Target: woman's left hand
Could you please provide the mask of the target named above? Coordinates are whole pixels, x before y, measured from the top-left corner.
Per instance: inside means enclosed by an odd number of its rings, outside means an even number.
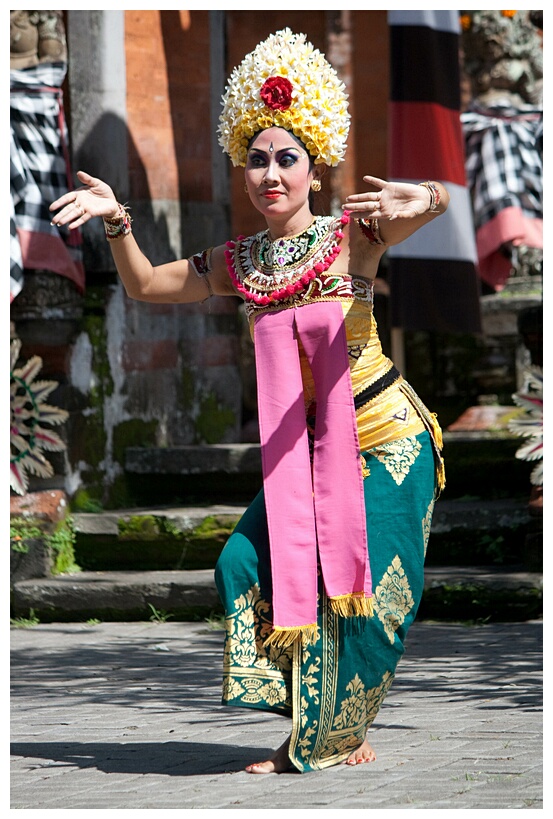
[[[376,192],[353,194],[347,197],[343,209],[350,211],[353,216],[359,218],[373,218],[385,219],[390,221],[398,219],[410,219],[428,213],[430,205],[430,193],[426,187],[417,184],[394,182],[389,182],[373,176],[364,176],[363,181],[378,189]]]

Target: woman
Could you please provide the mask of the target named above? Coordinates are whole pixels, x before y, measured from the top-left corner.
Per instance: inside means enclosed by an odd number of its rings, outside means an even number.
[[[235,165],[245,166],[246,189],[255,208],[264,215],[268,230],[201,252],[189,259],[152,267],[134,240],[129,216],[105,183],[80,171],[82,187],[52,203],[55,224],[78,228],[92,218],[102,216],[118,272],[130,297],[151,302],[194,302],[216,294],[243,297],[255,345],[263,482],[263,488],[237,526],[217,562],[216,580],[226,613],[223,703],[292,715],[292,735],[270,759],[247,766],[250,773],[315,770],[342,762],[356,764],[376,758],[365,736],[388,689],[422,593],[424,556],[435,498],[444,481],[439,426],[381,350],[372,313],[373,282],[383,253],[446,210],[449,196],[440,183],[397,184],[366,175],[363,180],[375,190],[348,196],[342,216],[313,216],[310,200],[326,165],[337,165],[343,158],[349,123],[344,87],[324,57],[301,36],[285,29],[264,40],[232,73],[223,102],[219,141]]]

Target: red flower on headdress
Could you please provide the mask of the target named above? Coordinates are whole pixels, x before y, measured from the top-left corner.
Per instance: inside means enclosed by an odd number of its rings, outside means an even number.
[[[290,107],[292,100],[292,92],[293,88],[292,84],[287,78],[279,76],[275,76],[267,79],[261,88],[260,95],[266,106],[275,110],[285,110]]]

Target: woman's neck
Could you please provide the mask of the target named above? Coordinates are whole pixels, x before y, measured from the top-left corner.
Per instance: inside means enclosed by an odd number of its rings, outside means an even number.
[[[295,236],[303,232],[312,224],[314,217],[310,210],[308,209],[297,213],[294,216],[283,219],[278,219],[266,218],[267,226],[269,235],[272,241],[282,238]]]

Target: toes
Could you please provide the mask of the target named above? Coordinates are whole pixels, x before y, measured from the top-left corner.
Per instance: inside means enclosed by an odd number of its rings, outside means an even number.
[[[376,760],[376,753],[372,750],[358,750],[356,753],[346,760],[345,763],[349,765],[354,766],[358,764],[368,763],[372,762]]]
[[[245,770],[249,773],[256,774],[266,774],[274,772],[274,764],[271,763],[271,761],[266,761],[264,762],[256,763],[246,766]]]

